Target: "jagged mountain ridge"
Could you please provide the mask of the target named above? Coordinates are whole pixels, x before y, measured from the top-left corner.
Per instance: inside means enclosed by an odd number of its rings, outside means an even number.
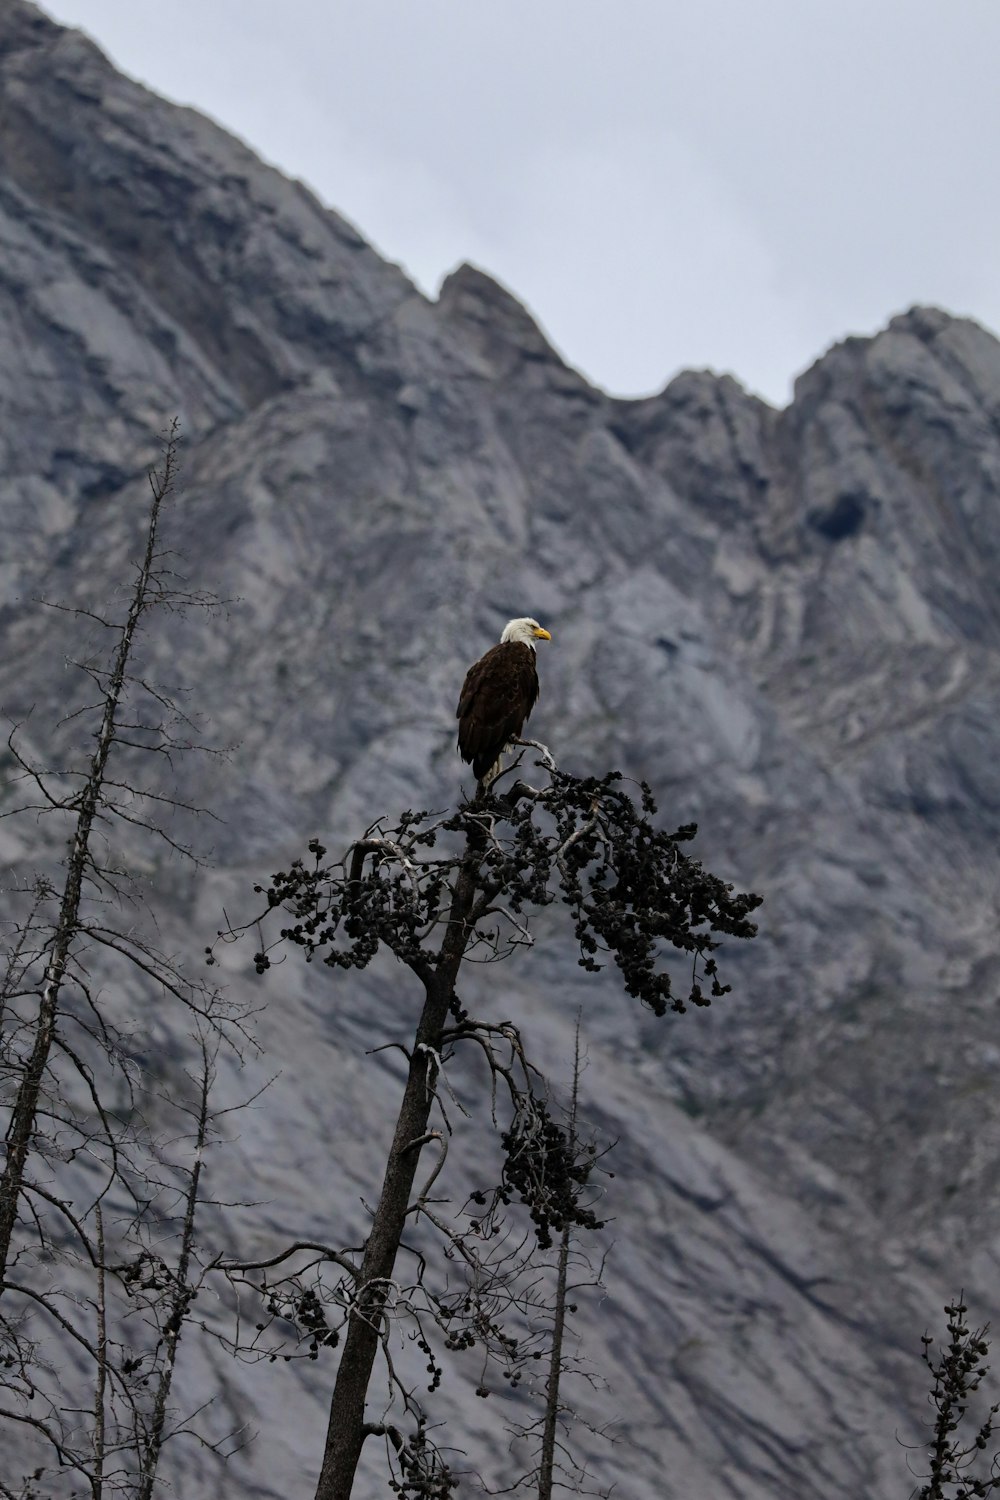
[[[12,718],[62,704],[68,628],[30,605],[32,594],[91,602],[125,576],[143,479],[165,420],[178,411],[186,433],[183,547],[194,583],[236,600],[226,629],[187,621],[149,648],[210,707],[219,740],[241,743],[231,768],[198,788],[227,818],[215,841],[220,873],[198,881],[164,875],[177,929],[204,922],[315,830],[344,843],[380,809],[446,803],[459,781],[450,721],[461,670],[510,614],[529,609],[553,627],[536,729],[571,770],[615,763],[653,782],[668,819],[700,821],[705,856],[766,896],[761,940],[730,959],[737,993],[722,1007],[667,1027],[630,1012],[613,987],[578,982],[566,947],[544,949],[503,979],[504,1003],[557,1067],[579,1002],[595,1055],[591,1108],[618,1137],[619,1280],[590,1340],[635,1448],[594,1462],[629,1495],[701,1495],[898,1494],[907,1477],[891,1434],[918,1420],[917,1335],[956,1282],[995,1313],[996,850],[1000,784],[990,741],[996,706],[1000,346],[973,323],[914,309],[872,340],[847,340],[801,377],[790,409],[776,413],[726,377],[688,372],[646,401],[614,401],[563,364],[525,310],[485,274],[463,266],[430,304],[347,224],[208,122],[121,79],[89,43],[16,0],[0,16],[0,189],[3,463],[5,653],[0,700]],[[240,1145],[247,1172],[274,1180],[277,1205],[259,1235],[319,1212],[306,1189],[330,1131],[365,1121],[339,1211],[347,1218],[377,1159],[380,1112],[353,1074],[372,1000],[382,1005],[388,1035],[407,1002],[383,979],[347,996],[306,975],[283,979],[261,1029],[302,1086],[279,1095],[273,1132]],[[235,1493],[291,1493],[319,1450],[319,1399],[303,1385],[290,1431],[229,1478]],[[227,1381],[266,1411],[268,1387],[206,1364],[197,1378]],[[210,1469],[191,1468],[183,1493],[223,1493]],[[459,1420],[475,1433],[485,1418],[459,1401]]]

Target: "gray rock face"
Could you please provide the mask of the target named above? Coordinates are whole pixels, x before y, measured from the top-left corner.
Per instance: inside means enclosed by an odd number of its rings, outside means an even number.
[[[461,267],[431,305],[345,222],[202,117],[154,98],[23,0],[7,0],[0,14],[0,500],[5,528],[0,702],[49,762],[70,755],[74,725],[54,725],[77,689],[62,668],[78,627],[37,608],[36,595],[94,606],[127,578],[158,434],[176,412],[185,429],[184,480],[173,537],[192,585],[232,599],[227,622],[174,618],[148,638],[150,670],[191,685],[216,742],[239,745],[227,766],[186,771],[192,796],[219,811],[214,872],[154,871],[163,928],[196,956],[227,911],[248,911],[250,885],[317,834],[344,846],[381,811],[448,805],[462,784],[451,718],[462,673],[511,616],[530,611],[552,629],[533,728],[572,772],[618,767],[653,784],[668,824],[699,821],[698,853],[729,878],[765,894],[761,938],[727,960],[735,992],[708,1013],[659,1021],[630,1009],[611,977],[585,983],[564,935],[471,982],[468,999],[521,1021],[540,1059],[565,1078],[578,1005],[591,1052],[584,1107],[618,1142],[608,1208],[616,1222],[607,1301],[583,1316],[587,1355],[608,1382],[588,1414],[619,1423],[613,1450],[580,1435],[597,1481],[631,1497],[762,1500],[905,1495],[910,1483],[897,1439],[921,1435],[919,1335],[959,1285],[979,1319],[998,1316],[997,1074],[1000,637],[1000,344],[974,323],[915,308],[872,339],[847,339],[802,376],[789,409],[775,413],[729,378],[691,371],[643,401],[611,400],[563,364],[524,309],[482,271]],[[289,962],[266,986],[261,1074],[284,1073],[233,1148],[227,1171],[267,1200],[245,1229],[247,1244],[273,1247],[283,1234],[359,1232],[358,1198],[374,1193],[396,1072],[364,1050],[405,1036],[416,999],[389,969],[349,982]],[[192,1404],[214,1390],[262,1436],[221,1474],[200,1451],[177,1451],[170,1476],[184,1497],[310,1494],[321,1448],[330,1373],[243,1369],[193,1340],[184,1357]],[[497,1403],[476,1402],[461,1379],[446,1382],[442,1410],[486,1479],[514,1474]],[[43,835],[5,823],[4,856],[21,875],[46,856]],[[231,983],[252,987],[236,954]],[[365,1494],[384,1493],[373,1463]]]

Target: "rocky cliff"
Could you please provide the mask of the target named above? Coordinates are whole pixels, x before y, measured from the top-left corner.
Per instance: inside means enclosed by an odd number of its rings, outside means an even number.
[[[0,505],[4,526],[0,704],[50,762],[71,745],[64,661],[78,627],[36,605],[38,596],[92,606],[121,584],[142,525],[143,476],[174,413],[186,436],[178,547],[191,585],[230,599],[227,621],[178,620],[149,641],[154,665],[187,684],[229,762],[188,771],[194,796],[219,812],[211,871],[151,870],[165,928],[195,955],[256,880],[315,834],[344,845],[381,811],[449,804],[464,782],[453,749],[453,705],[464,668],[511,615],[532,612],[553,630],[534,727],[569,771],[620,768],[653,784],[667,823],[699,822],[698,852],[728,877],[765,895],[760,939],[728,957],[734,993],[709,1012],[659,1022],[627,1005],[612,980],[586,982],[561,938],[474,986],[476,1001],[521,1021],[541,1058],[565,1077],[578,1006],[590,1052],[584,1108],[618,1142],[608,1208],[616,1220],[607,1299],[585,1319],[586,1353],[608,1382],[589,1414],[615,1423],[619,1444],[589,1449],[594,1479],[633,1499],[765,1500],[906,1494],[905,1441],[921,1435],[919,1334],[959,1285],[981,1320],[997,1314],[997,1134],[1000,770],[995,744],[1000,676],[1000,344],[983,328],[932,309],[911,309],[873,339],[847,339],[812,366],[781,413],[711,372],[684,373],[648,400],[615,401],[565,366],[523,306],[480,270],[462,266],[429,303],[346,222],[201,116],[160,100],[116,73],[92,45],[21,0],[7,0],[0,15]],[[234,1146],[227,1171],[264,1199],[247,1241],[357,1223],[359,1196],[373,1193],[393,1065],[361,1058],[373,1042],[402,1036],[415,999],[387,973],[352,984],[289,964],[263,988],[261,1075],[283,1074]],[[192,1400],[214,1393],[261,1435],[221,1473],[207,1454],[178,1448],[171,1477],[185,1498],[308,1494],[321,1447],[329,1371],[247,1370],[192,1342],[185,1371]],[[494,1483],[513,1473],[501,1425],[469,1389],[450,1395],[457,1439]],[[9,823],[0,851],[18,876],[40,858],[34,830]],[[235,953],[230,982],[253,986]]]

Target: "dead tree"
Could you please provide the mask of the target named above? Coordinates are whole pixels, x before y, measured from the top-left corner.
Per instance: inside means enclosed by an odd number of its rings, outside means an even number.
[[[23,1023],[31,1042],[16,1064],[19,1078],[10,1109],[4,1169],[0,1181],[0,1297],[5,1292],[7,1267],[42,1096],[43,1082],[57,1038],[57,1020],[64,985],[72,974],[73,949],[82,941],[118,949],[141,967],[147,967],[161,985],[178,990],[174,977],[144,944],[131,951],[131,939],[85,914],[88,885],[102,893],[113,887],[113,872],[100,867],[94,852],[95,822],[108,817],[151,826],[129,809],[109,766],[116,746],[141,726],[122,720],[123,699],[134,674],[130,669],[138,632],[146,615],[159,603],[174,602],[164,587],[158,535],[161,509],[173,489],[177,458],[176,423],[167,441],[162,469],[149,474],[152,497],[142,558],[138,566],[125,619],[119,623],[91,612],[90,617],[119,636],[109,665],[81,664],[100,694],[94,749],[79,786],[68,792],[51,788],[54,780],[25,757],[17,746],[15,729],[8,738],[8,748],[19,768],[19,777],[35,796],[4,811],[5,818],[32,812],[70,816],[73,825],[57,913],[45,937],[43,966],[37,987],[37,1012]],[[23,996],[27,976],[20,977],[17,991],[8,989],[8,1005],[15,993]]]
[[[32,1436],[47,1485],[82,1485],[95,1499],[124,1493],[148,1496],[173,1416],[168,1399],[178,1343],[203,1271],[192,1257],[201,1155],[212,1116],[206,1094],[217,1047],[246,1043],[245,1016],[211,985],[189,976],[159,944],[127,865],[149,841],[194,858],[177,834],[175,815],[202,812],[179,797],[173,782],[173,756],[200,746],[190,720],[143,666],[142,637],[153,615],[167,616],[217,602],[186,589],[160,536],[177,474],[177,424],[166,439],[162,464],[149,475],[152,503],[122,616],[56,605],[111,644],[78,661],[89,699],[63,719],[62,737],[88,735],[94,748],[69,756],[69,768],[42,766],[27,752],[18,726],[7,739],[14,773],[3,789],[0,816],[52,828],[66,858],[8,891],[5,958],[0,975],[0,1107],[7,1113],[6,1152],[0,1190],[0,1443],[10,1455],[12,1431]],[[202,1068],[189,1088],[179,1079],[161,1098],[139,1059],[148,1032],[138,1020],[134,1036],[118,1025],[113,994],[124,977],[137,1010],[176,1006],[175,1034],[192,1033]],[[144,1117],[151,1100],[162,1117],[158,1124]],[[188,1130],[192,1108],[200,1125]]]
[[[340,1350],[316,1500],[349,1500],[363,1446],[371,1437],[383,1438],[392,1467],[391,1489],[407,1496],[446,1497],[457,1482],[451,1465],[433,1442],[424,1407],[391,1363],[390,1330],[410,1321],[435,1388],[440,1375],[428,1334],[436,1324],[448,1350],[489,1346],[515,1370],[520,1350],[495,1317],[480,1318],[475,1295],[456,1304],[427,1287],[426,1257],[412,1280],[396,1270],[411,1227],[425,1221],[440,1231],[447,1255],[465,1263],[473,1288],[484,1267],[481,1251],[506,1208],[524,1207],[538,1245],[547,1250],[568,1225],[592,1226],[595,1216],[577,1190],[579,1165],[567,1130],[553,1115],[515,1027],[470,1018],[457,993],[461,965],[468,959],[497,959],[532,942],[531,913],[559,902],[567,909],[583,969],[594,972],[612,959],[628,994],[658,1016],[709,1004],[726,993],[714,957],[720,934],[748,939],[757,931],[749,916],[761,898],[740,892],[702,868],[682,847],[697,832],[692,824],[668,833],[655,827],[651,791],[642,785],[637,808],[619,773],[579,779],[561,772],[543,745],[523,741],[540,752],[541,783],[518,782],[504,795],[497,786],[449,816],[407,811],[392,828],[379,821],[332,863],[316,839],[308,855],[257,888],[267,905],[249,927],[264,934],[254,960],[258,973],[267,972],[276,946],[293,945],[337,970],[364,969],[383,946],[413,973],[422,1001],[411,1042],[406,1045],[407,1077],[379,1196],[361,1253],[339,1246],[297,1245],[254,1267],[230,1265],[232,1276],[257,1276],[271,1313],[288,1317],[310,1341],[310,1354],[337,1345]],[[448,1148],[451,1063],[460,1054],[485,1060],[495,1115],[500,1118],[503,1167],[496,1187],[473,1193],[460,1228],[437,1202]],[[369,1386],[380,1349],[410,1429],[368,1409]],[[418,1169],[427,1149],[435,1153],[433,1166],[418,1186]],[[688,961],[680,987],[667,955]],[[289,1268],[306,1255],[310,1282]]]
[[[542,1415],[529,1427],[521,1430],[524,1437],[536,1431],[540,1436],[539,1460],[536,1479],[538,1500],[551,1500],[554,1486],[563,1484],[578,1493],[584,1493],[585,1474],[573,1458],[562,1429],[573,1415],[563,1396],[564,1380],[571,1368],[566,1339],[571,1336],[570,1317],[577,1310],[572,1298],[602,1285],[603,1260],[596,1271],[585,1253],[580,1252],[574,1224],[567,1220],[560,1235],[555,1273],[555,1290],[552,1298],[551,1323]],[[599,1151],[594,1142],[584,1142],[580,1132],[579,1094],[582,1069],[580,1018],[576,1026],[572,1083],[566,1121],[569,1146],[577,1165],[573,1178],[578,1195],[588,1195],[590,1202],[595,1200],[593,1177],[608,1149]],[[565,1482],[558,1479],[560,1472],[568,1474]],[[601,1428],[601,1434],[607,1437],[607,1428]]]

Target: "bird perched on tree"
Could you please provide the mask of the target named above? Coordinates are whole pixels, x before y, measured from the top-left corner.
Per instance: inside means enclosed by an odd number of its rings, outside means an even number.
[[[499,644],[493,647],[467,671],[458,706],[458,748],[465,762],[471,762],[480,790],[499,774],[501,756],[512,740],[518,737],[538,697],[539,685],[535,657],[535,641],[551,639],[550,633],[532,618],[518,618],[509,622],[503,630]]]

